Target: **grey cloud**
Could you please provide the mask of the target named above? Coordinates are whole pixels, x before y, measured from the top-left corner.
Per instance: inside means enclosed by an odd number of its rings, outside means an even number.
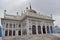
[[[31,2],[32,7],[39,11],[42,12],[41,14],[44,13],[44,14],[51,14],[52,12],[53,16],[55,16],[54,18],[56,19],[56,21],[57,23],[56,24],[59,24],[58,20],[60,20],[60,19],[57,19],[58,17],[60,17],[60,0],[28,0],[26,2],[21,3],[21,0],[0,0],[0,16],[3,12],[4,9],[7,9],[7,11],[9,12],[8,14],[11,12],[12,15],[12,12],[13,12],[13,15],[16,11],[19,11],[20,12],[21,10],[24,10],[26,8],[26,6],[29,6],[29,4]],[[56,15],[58,15],[56,16]],[[56,17],[56,18],[55,18]]]

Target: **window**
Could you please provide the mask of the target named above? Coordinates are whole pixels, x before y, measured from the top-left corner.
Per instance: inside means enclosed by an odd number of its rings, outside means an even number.
[[[8,22],[6,25],[6,28],[8,28]]]
[[[10,28],[12,28],[12,24],[10,24]]]
[[[8,36],[8,30],[5,31],[5,36]]]
[[[19,29],[18,34],[19,35],[21,35],[21,31]]]
[[[36,26],[34,24],[32,27],[32,34],[36,34]]]
[[[47,26],[47,33],[49,33],[49,26]]]
[[[38,34],[41,34],[41,26],[38,26]]]
[[[13,36],[15,36],[15,30],[13,30]]]
[[[45,28],[45,26],[43,26],[43,34],[45,34],[46,33]]]
[[[12,36],[12,30],[9,30],[9,36]]]
[[[15,24],[13,24],[13,28],[15,28]]]
[[[21,27],[20,23],[19,25],[19,29]]]

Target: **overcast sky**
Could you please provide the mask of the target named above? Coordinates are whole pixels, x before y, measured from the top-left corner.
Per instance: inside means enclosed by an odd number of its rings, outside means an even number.
[[[25,10],[26,7],[30,5],[29,4],[30,2],[32,6],[35,10],[40,11],[41,14],[43,14],[47,15],[45,14],[50,15],[52,12],[53,16],[53,19],[57,20],[55,21],[55,25],[59,25],[60,27],[60,17],[59,19],[60,15],[60,0],[0,0],[0,17],[2,17],[4,13],[3,12],[5,8],[7,10],[7,14],[16,14],[17,10],[20,14],[21,11]]]

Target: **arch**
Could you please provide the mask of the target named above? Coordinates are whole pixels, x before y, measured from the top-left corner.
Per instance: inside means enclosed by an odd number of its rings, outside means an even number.
[[[46,34],[45,27],[44,25],[43,28],[43,34]]]
[[[8,30],[5,31],[5,36],[8,36]]]
[[[47,26],[47,33],[49,33],[49,26]]]
[[[41,26],[39,24],[38,29],[38,34],[41,34]]]
[[[21,30],[19,30],[18,33],[18,35],[21,35]]]
[[[12,30],[9,30],[9,36],[12,36]]]
[[[36,26],[34,24],[32,27],[32,34],[36,34]]]
[[[50,28],[52,34],[53,32],[53,30],[51,25]]]
[[[13,36],[15,36],[15,30],[13,30]]]

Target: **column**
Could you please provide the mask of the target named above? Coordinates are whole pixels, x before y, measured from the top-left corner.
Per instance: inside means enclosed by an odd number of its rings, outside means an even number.
[[[18,30],[15,30],[15,32],[16,34],[14,35],[19,36],[18,34]]]
[[[50,26],[49,24],[49,33],[51,33]]]
[[[29,35],[29,21],[28,18],[26,23],[28,24],[26,25],[27,31],[27,35]]]
[[[41,33],[43,36],[43,26],[41,24]]]
[[[38,36],[38,23],[36,21],[36,33]]]
[[[47,35],[47,25],[45,25],[45,30]]]
[[[12,29],[11,27],[12,31],[12,37],[13,35],[13,23],[11,23],[12,25]]]
[[[18,28],[17,30],[18,24],[17,26],[15,22],[15,29],[14,27],[15,32],[15,36],[19,36],[18,33]]]
[[[9,35],[9,22],[8,24],[8,37]]]
[[[22,35],[22,22],[21,24],[21,37]]]

